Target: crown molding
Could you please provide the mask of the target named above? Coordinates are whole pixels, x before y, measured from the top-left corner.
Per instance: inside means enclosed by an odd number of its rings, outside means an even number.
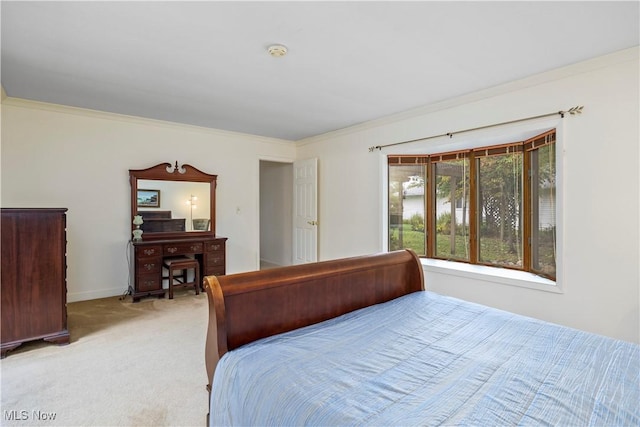
[[[231,138],[256,141],[273,144],[279,144],[291,147],[294,141],[218,129],[192,125],[134,116],[76,107],[11,97],[5,97],[4,90],[2,104],[6,106],[12,106],[22,108],[40,110],[85,117],[142,125],[168,128],[207,134],[225,138]]]
[[[452,108],[535,86],[594,71],[617,64],[632,61],[637,62],[640,57],[640,46],[626,49],[534,75],[457,97],[416,108],[352,126],[299,140],[294,143],[299,147],[347,135],[422,116],[427,114]]]

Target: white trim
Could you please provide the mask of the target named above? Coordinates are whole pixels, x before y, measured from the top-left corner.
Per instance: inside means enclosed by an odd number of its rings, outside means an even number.
[[[259,155],[258,161],[264,161],[276,163],[288,163],[292,164],[295,160],[294,158],[285,156],[262,155]]]
[[[424,271],[461,277],[485,281],[493,283],[515,286],[555,293],[563,293],[562,289],[553,281],[531,273],[503,268],[492,267],[480,265],[475,265],[436,259],[420,258]],[[428,280],[425,287],[428,289]]]
[[[67,303],[83,301],[104,298],[118,296],[126,294],[126,290],[122,288],[110,288],[108,289],[102,289],[95,291],[75,292],[71,293],[67,293]],[[127,298],[129,296],[127,293]]]
[[[557,289],[561,292],[566,291],[565,287],[564,272],[564,226],[565,222],[564,209],[565,194],[564,187],[564,168],[566,131],[564,119],[560,119],[555,127],[556,131],[556,148],[555,152],[556,158],[556,282]],[[568,119],[571,120],[570,116]]]
[[[389,235],[388,194],[389,190],[388,177],[388,166],[386,154],[379,152],[378,157],[379,155],[381,182],[381,187],[380,192],[382,196],[381,198],[382,208],[382,228],[381,226],[382,234],[381,238],[382,243],[381,247],[384,252],[389,252]]]
[[[25,108],[82,116],[128,123],[157,126],[201,133],[214,135],[222,137],[226,137],[248,139],[275,144],[280,144],[287,147],[291,147],[294,143],[293,141],[250,134],[192,125],[128,115],[121,114],[90,109],[43,102],[11,97],[2,98],[2,105]]]

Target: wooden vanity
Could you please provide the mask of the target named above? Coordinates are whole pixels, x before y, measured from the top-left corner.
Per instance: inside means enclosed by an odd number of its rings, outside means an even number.
[[[152,296],[164,297],[166,291],[163,287],[163,274],[162,267],[164,258],[185,255],[191,256],[199,261],[202,277],[209,275],[225,275],[225,245],[227,238],[223,237],[203,237],[201,238],[179,238],[163,240],[133,242],[131,257],[134,261],[131,280],[132,286],[130,290],[134,302],[138,302],[141,297]]]
[[[143,226],[142,240],[132,240],[130,255],[131,262],[129,292],[132,296],[134,302],[138,302],[142,297],[155,296],[162,298],[168,290],[163,287],[163,281],[167,282],[167,272],[163,270],[163,259],[184,256],[198,260],[201,278],[208,275],[224,275],[226,267],[226,237],[217,236],[215,222],[215,195],[217,176],[205,173],[189,165],[178,166],[177,164],[163,163],[147,169],[129,170],[131,189],[131,219],[138,214],[146,218],[147,227]],[[177,199],[181,200],[194,199],[192,183],[198,183],[200,189],[205,188],[204,194],[199,197],[203,208],[208,208],[210,226],[209,230],[194,230],[194,226],[184,227],[157,227],[157,221],[191,222],[192,218],[177,218],[178,215],[172,214],[170,205],[159,206],[155,213],[148,209],[140,210],[138,204],[138,185],[141,179],[145,188],[166,186],[169,182],[174,192],[171,197],[163,196],[162,200]],[[175,183],[185,183],[182,187]],[[173,205],[173,210],[180,210]],[[132,224],[132,232],[136,227]]]

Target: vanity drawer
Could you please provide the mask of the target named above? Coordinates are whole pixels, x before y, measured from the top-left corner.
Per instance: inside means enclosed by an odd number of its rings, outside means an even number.
[[[209,269],[219,267],[223,267],[224,269],[225,263],[225,256],[223,252],[219,252],[221,253],[210,253],[206,254],[206,265],[207,269]]]
[[[207,252],[211,252],[224,251],[225,248],[225,244],[223,240],[216,240],[218,241],[205,242],[205,251]]]
[[[162,256],[162,246],[158,245],[152,246],[138,246],[135,248],[136,252],[136,256],[138,259],[145,258],[157,257]]]
[[[162,263],[162,258],[154,258],[152,259],[142,259],[138,262],[136,267],[136,271],[138,275],[154,273],[158,273],[161,271]]]
[[[146,275],[138,275],[137,291],[142,292],[157,290],[162,289],[162,285],[161,276],[158,274],[150,274]]]
[[[203,251],[203,242],[194,242],[192,243],[182,243],[165,245],[163,251],[165,256],[170,256],[187,254],[202,253]]]

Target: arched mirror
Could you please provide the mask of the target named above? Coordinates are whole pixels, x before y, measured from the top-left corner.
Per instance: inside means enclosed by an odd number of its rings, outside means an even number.
[[[210,235],[215,236],[215,193],[217,176],[205,173],[187,164],[179,166],[176,161],[175,165],[168,163],[163,163],[147,169],[129,170],[131,189],[131,226],[132,232],[137,227],[133,223],[134,216],[140,215],[143,219],[140,227],[143,231],[142,240],[156,240],[178,238],[187,238],[196,235]]]

